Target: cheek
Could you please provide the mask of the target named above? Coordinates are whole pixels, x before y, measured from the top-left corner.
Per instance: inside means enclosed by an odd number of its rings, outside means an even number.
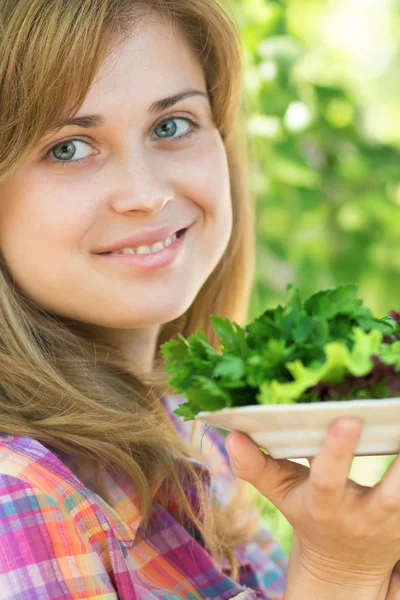
[[[67,178],[63,184],[51,177],[36,176],[31,172],[27,175],[23,173],[14,178],[0,193],[2,199],[0,210],[1,222],[0,226],[2,246],[13,248],[17,245],[23,247],[28,246],[34,250],[51,243],[53,251],[59,246],[63,247],[63,240],[73,239],[82,234],[88,214],[88,206],[84,206],[83,197],[89,197],[81,188],[69,186]]]
[[[200,221],[200,230],[202,234],[202,258],[211,273],[227,248],[232,232],[233,220],[229,170],[225,148],[218,131],[216,135],[209,136],[206,142],[197,148],[190,157],[186,156],[186,163],[181,163],[181,179],[184,183],[179,192],[194,204]]]
[[[71,248],[76,247],[77,240],[82,239],[82,233],[87,219],[79,208],[79,198],[68,189],[61,192],[62,187],[53,185],[39,176],[22,174],[15,177],[0,190],[0,234],[1,246],[4,257],[15,277],[22,282],[31,273],[35,273],[38,278],[50,280],[56,272],[62,271],[62,260],[70,255]]]
[[[181,193],[194,202],[209,216],[216,218],[222,217],[228,218],[231,208],[231,201],[229,171],[225,149],[218,131],[211,133],[197,145],[193,147],[192,151],[185,156],[180,164],[180,169],[178,175],[181,186]]]
[[[8,195],[9,205],[0,211],[0,236],[2,253],[9,270],[19,288],[36,303],[45,309],[57,312],[58,308],[70,302],[70,290],[78,289],[82,284],[82,278],[88,275],[83,272],[78,248],[87,226],[87,219],[77,207],[75,200],[72,205],[70,190],[60,193],[60,185],[56,189],[41,185],[36,181],[31,181],[29,186],[14,187],[13,194]]]

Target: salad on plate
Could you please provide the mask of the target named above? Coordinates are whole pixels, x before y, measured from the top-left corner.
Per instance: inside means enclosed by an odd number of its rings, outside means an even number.
[[[198,419],[225,429],[243,431],[277,458],[313,457],[320,447],[330,423],[338,416],[348,414],[362,419],[365,425],[357,454],[394,454],[400,450],[400,314],[393,310],[384,318],[377,318],[357,295],[358,289],[356,285],[344,285],[317,292],[303,302],[298,289],[289,284],[285,305],[268,309],[245,327],[220,316],[211,316],[212,325],[218,336],[218,351],[210,345],[205,333],[200,331],[186,339],[181,335],[163,344],[161,349],[165,362],[165,370],[172,375],[168,382],[169,386],[186,399],[174,412],[185,420]]]

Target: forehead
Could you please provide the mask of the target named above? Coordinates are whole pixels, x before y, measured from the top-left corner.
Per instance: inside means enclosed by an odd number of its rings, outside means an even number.
[[[149,102],[185,88],[196,87],[205,91],[206,85],[203,70],[183,31],[177,27],[173,28],[160,17],[149,19],[141,23],[128,39],[111,54],[101,67],[82,107],[82,113],[100,106],[105,110],[108,105],[113,106],[116,101],[120,107],[125,102],[131,105],[133,99],[138,109],[148,110]]]

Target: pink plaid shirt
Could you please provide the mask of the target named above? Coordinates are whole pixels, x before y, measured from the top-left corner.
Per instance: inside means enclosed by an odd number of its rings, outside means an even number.
[[[287,557],[261,522],[255,539],[235,551],[240,567],[240,585],[230,578],[227,562],[220,571],[203,546],[196,532],[189,531],[175,519],[173,500],[166,509],[160,504],[163,476],[161,469],[153,490],[153,512],[149,527],[145,532],[140,528],[141,520],[134,483],[127,475],[104,472],[104,479],[109,496],[107,502],[96,493],[90,482],[86,488],[68,466],[68,456],[52,452],[33,438],[0,434],[0,600],[117,600],[198,600],[203,599],[214,600],[282,600],[287,570]],[[197,431],[196,444],[202,452],[203,461],[192,460],[202,472],[205,485],[210,486],[215,498],[221,505],[228,500],[237,480],[231,471],[223,435],[202,424]],[[182,439],[188,443],[193,423],[184,421],[171,412],[185,399],[181,396],[167,396],[161,401]]]

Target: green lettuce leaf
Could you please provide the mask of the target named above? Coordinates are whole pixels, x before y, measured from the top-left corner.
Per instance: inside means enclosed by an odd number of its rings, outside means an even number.
[[[215,349],[209,342],[205,333],[200,331],[185,339],[181,334],[160,346],[165,362],[165,370],[171,374],[168,384],[174,392],[185,396],[186,400],[175,412],[186,420],[193,419],[198,412],[218,410],[225,407],[236,407],[256,404],[306,402],[324,400],[319,395],[322,383],[331,386],[328,397],[335,397],[335,391],[343,398],[375,397],[367,394],[387,394],[400,392],[400,383],[395,379],[394,369],[400,372],[400,313],[392,312],[382,319],[376,318],[357,296],[357,286],[345,285],[317,292],[302,303],[298,289],[288,284],[286,303],[265,311],[244,328],[223,316],[211,315],[211,323],[218,336],[218,345]],[[356,381],[348,379],[360,377],[359,387]],[[373,371],[373,379],[365,377]],[[346,385],[333,389],[347,381]]]
[[[382,333],[378,330],[373,330],[367,334],[359,328],[354,328],[354,334],[355,342],[351,352],[343,342],[329,342],[325,347],[326,361],[321,366],[307,367],[299,360],[286,364],[287,368],[293,377],[293,381],[281,383],[275,380],[263,382],[260,386],[261,393],[256,398],[260,404],[294,403],[307,390],[323,380],[334,384],[343,381],[344,376],[349,373],[360,377],[370,372],[374,366],[371,357],[378,352],[382,339]]]

